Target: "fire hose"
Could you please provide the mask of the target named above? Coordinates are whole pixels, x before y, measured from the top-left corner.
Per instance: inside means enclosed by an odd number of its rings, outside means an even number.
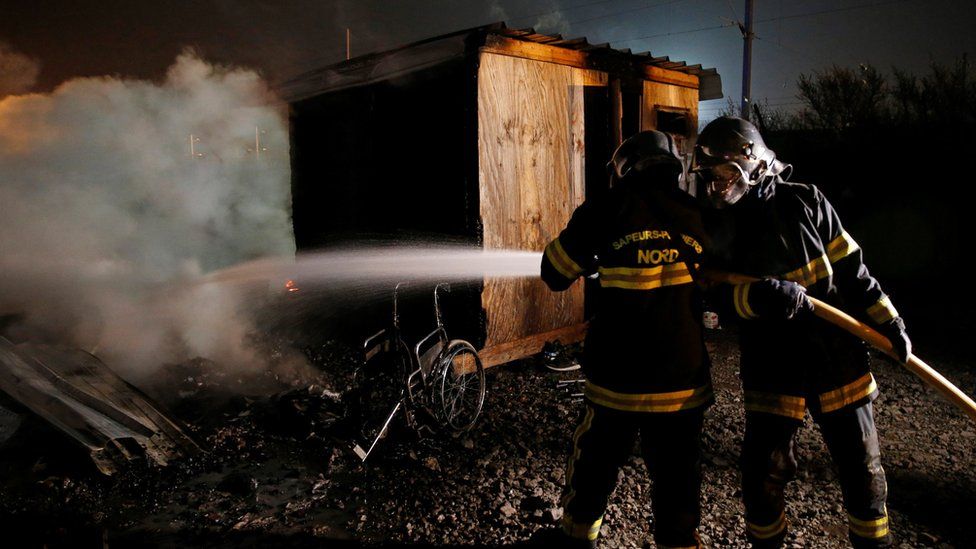
[[[890,341],[884,336],[866,324],[859,321],[841,310],[813,297],[807,296],[813,307],[813,314],[822,319],[848,332],[900,362]],[[911,353],[903,366],[924,381],[961,410],[974,421],[976,421],[976,402],[938,372],[915,355]],[[703,270],[702,274],[708,281],[732,284],[743,284],[760,280],[754,277],[738,274],[707,270]]]

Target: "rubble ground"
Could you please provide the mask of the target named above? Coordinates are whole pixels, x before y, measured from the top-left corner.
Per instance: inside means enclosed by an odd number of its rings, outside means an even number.
[[[318,373],[288,380],[277,378],[271,396],[240,396],[242,381],[210,364],[199,362],[170,367],[151,393],[170,405],[173,415],[186,422],[208,453],[161,470],[137,466],[108,479],[83,468],[73,452],[37,426],[22,430],[0,450],[0,524],[8,540],[22,538],[34,546],[290,546],[511,546],[557,521],[567,452],[582,404],[556,385],[556,380],[577,378],[578,372],[555,373],[542,367],[544,358],[536,357],[488,370],[488,394],[482,418],[472,432],[456,437],[435,434],[417,438],[399,430],[386,439],[365,466],[354,458],[345,439],[343,394],[349,387],[355,355],[335,343],[309,352]],[[883,392],[875,405],[890,493],[888,507],[898,547],[971,547],[976,523],[967,519],[976,513],[976,426],[913,376],[885,359],[874,359],[873,369]],[[737,348],[730,333],[719,331],[708,334],[718,401],[706,415],[702,539],[708,547],[746,547],[737,468],[743,417],[737,371]],[[789,489],[791,531],[787,547],[848,547],[840,489],[817,428],[808,417],[797,441],[799,472]],[[653,547],[648,534],[652,518],[647,500],[652,489],[636,451],[621,471],[602,529],[603,547]],[[971,395],[976,384],[974,371],[951,360],[930,361]]]

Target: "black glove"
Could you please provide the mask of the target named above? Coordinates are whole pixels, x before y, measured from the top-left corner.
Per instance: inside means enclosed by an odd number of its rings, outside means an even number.
[[[761,318],[774,319],[791,319],[804,312],[813,310],[813,306],[806,294],[806,289],[797,283],[772,279],[765,279],[752,283],[749,289],[748,302],[755,313]]]
[[[904,322],[901,317],[897,317],[877,328],[879,332],[883,335],[891,342],[894,351],[900,362],[906,363],[912,351],[912,344],[907,334]]]

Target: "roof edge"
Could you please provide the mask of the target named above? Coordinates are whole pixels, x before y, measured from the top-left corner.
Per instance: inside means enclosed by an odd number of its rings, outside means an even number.
[[[609,59],[615,66],[652,67],[698,77],[699,100],[717,99],[723,97],[721,77],[715,68],[703,69],[700,64],[691,65],[662,56],[655,57],[648,52],[634,54],[627,50],[614,49],[608,44],[590,44],[585,37],[564,39],[561,35],[537,34],[533,28],[511,29],[502,21],[424,39],[391,49],[367,54],[295,75],[272,86],[287,102],[295,102],[323,93],[364,85],[425,69],[481,51],[492,35],[526,43],[537,44],[576,52],[588,59]]]

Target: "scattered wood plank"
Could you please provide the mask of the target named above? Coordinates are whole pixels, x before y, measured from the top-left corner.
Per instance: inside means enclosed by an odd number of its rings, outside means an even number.
[[[119,463],[144,458],[163,467],[171,460],[198,452],[199,448],[175,421],[166,416],[148,397],[126,382],[95,357],[83,351],[46,345],[28,344],[15,345],[0,337],[0,391],[61,431],[75,442],[88,450],[95,465],[103,474],[110,475],[117,471]]]
[[[575,325],[564,327],[547,332],[496,345],[478,352],[485,368],[502,364],[541,352],[546,342],[559,341],[564,344],[576,343],[583,340],[585,336],[587,323],[580,323]]]

